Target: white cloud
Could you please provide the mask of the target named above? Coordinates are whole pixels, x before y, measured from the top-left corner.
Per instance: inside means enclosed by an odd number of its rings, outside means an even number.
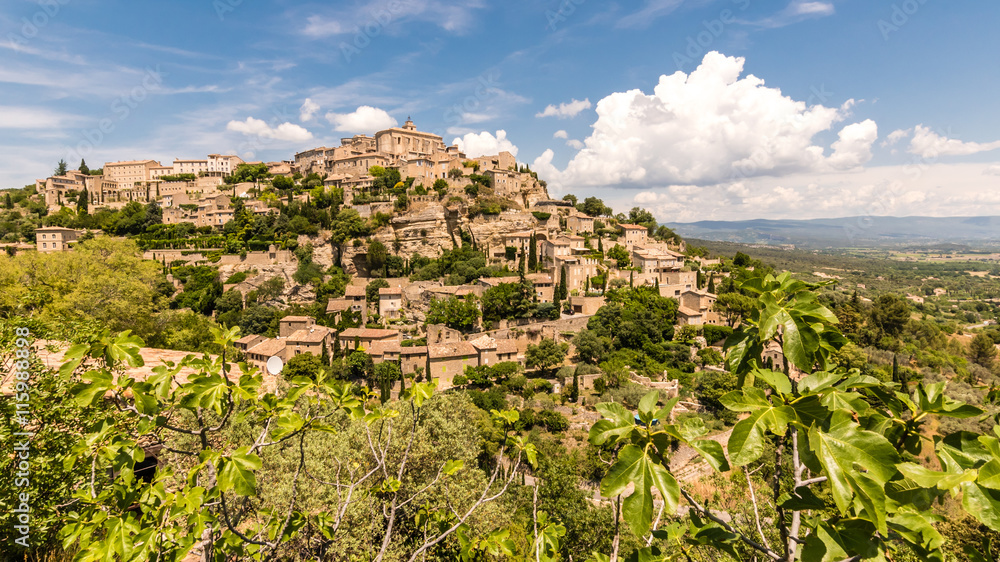
[[[560,139],[568,139],[568,132],[564,130],[559,130],[554,133],[553,138]]]
[[[793,24],[808,19],[829,16],[835,14],[835,7],[831,2],[815,1],[793,0],[788,6],[773,16],[754,22],[755,25],[767,28],[778,28]]]
[[[351,113],[340,114],[331,112],[326,114],[326,118],[334,127],[335,131],[354,133],[371,133],[397,126],[398,122],[382,109],[369,106],[361,106]]]
[[[227,130],[241,133],[252,136],[283,141],[298,142],[308,140],[313,137],[311,132],[298,125],[286,122],[272,128],[267,123],[262,120],[249,117],[244,121],[230,121],[227,125]]]
[[[631,28],[646,27],[655,19],[669,14],[680,6],[684,0],[647,0],[644,7],[639,11],[624,17],[615,25],[619,28]]]
[[[304,122],[308,122],[312,120],[315,114],[320,110],[320,106],[310,98],[306,98],[300,109],[300,120]]]
[[[336,10],[321,14],[312,14],[305,17],[306,23],[302,33],[313,38],[320,38],[352,34],[364,35],[369,38],[385,33],[400,32],[407,27],[399,24],[406,21],[421,21],[430,23],[450,32],[457,34],[468,32],[475,22],[476,12],[488,6],[485,0],[405,0],[383,3],[355,2],[353,6],[343,6],[347,2],[337,3]]]
[[[847,118],[853,100],[836,109],[786,98],[778,89],[766,87],[761,79],[751,75],[740,79],[745,60],[710,52],[691,75],[679,72],[661,78],[650,96],[639,90],[614,93],[596,103],[597,120],[585,146],[550,183],[579,186],[640,187],[685,184],[708,185],[760,176],[778,176],[801,172],[823,172],[863,165],[871,158],[870,148],[877,135],[877,126],[872,120],[844,127],[833,149],[833,156],[826,156],[824,148],[812,142],[815,136]]]
[[[580,150],[580,149],[584,148],[585,144],[581,141],[576,139],[570,139],[566,141],[566,145],[576,150]]]
[[[804,219],[861,216],[979,216],[1000,214],[1000,194],[995,190],[996,178],[984,177],[982,163],[934,164],[919,169],[917,174],[912,165],[883,166],[818,175],[808,172],[780,177],[757,177],[730,184],[724,183],[706,186],[675,185],[637,190],[609,190],[598,188],[573,188],[573,193],[582,198],[589,196],[600,197],[618,212],[624,212],[638,204],[651,211],[660,220],[666,222],[689,222],[705,220]],[[533,165],[543,179],[549,179],[541,166]]]
[[[862,122],[846,126],[839,132],[839,140],[833,143],[832,147],[834,151],[829,160],[830,165],[837,169],[850,169],[860,167],[872,159],[871,147],[878,138],[877,124],[873,120],[869,119]]]
[[[467,134],[463,137],[457,138],[453,141],[466,156],[473,158],[486,155],[496,155],[504,151],[510,152],[515,158],[518,153],[518,147],[506,138],[506,131],[502,130],[498,130],[495,135],[485,131],[478,134],[472,133]]]
[[[0,129],[33,129],[37,130],[50,129],[56,129],[80,123],[84,120],[78,116],[57,112],[44,108],[21,106],[0,106]]]
[[[581,101],[574,99],[570,102],[557,105],[548,105],[543,111],[536,114],[536,117],[542,118],[547,117],[557,117],[562,119],[575,117],[583,111],[592,107],[589,98]]]
[[[911,135],[914,129],[899,129],[901,130],[896,130],[889,134],[886,140],[881,144],[882,148],[894,145]]]
[[[995,164],[990,166],[984,171],[984,175],[989,175],[1000,176],[1000,164]]]
[[[926,158],[935,158],[942,155],[955,156],[968,155],[1000,149],[1000,141],[988,143],[963,142],[959,140],[945,137],[934,132],[929,128],[919,124],[915,129],[908,149],[910,153]]]
[[[495,118],[495,116],[491,114],[483,113],[477,113],[466,112],[461,115],[462,123],[469,124],[474,124],[489,121]]]
[[[314,14],[306,18],[306,25],[302,32],[309,37],[324,37],[343,34],[349,32],[351,28],[343,24],[340,20],[334,19],[329,19]]]

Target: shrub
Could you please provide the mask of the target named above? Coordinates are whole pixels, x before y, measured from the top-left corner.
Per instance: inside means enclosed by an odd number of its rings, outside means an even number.
[[[725,340],[727,338],[733,333],[733,329],[726,326],[718,326],[705,324],[703,327],[703,334],[709,345],[712,345]]]
[[[454,386],[463,386],[468,384],[468,378],[463,373],[454,377],[453,382]]]
[[[247,273],[242,271],[233,274],[224,282],[227,284],[236,284],[241,283],[247,279]]]
[[[510,378],[506,385],[510,390],[515,392],[520,393],[526,388],[527,384],[527,378],[523,375],[518,375]]]
[[[565,416],[552,410],[544,410],[538,414],[538,421],[546,427],[549,431],[556,432],[565,432],[569,427],[569,423]]]

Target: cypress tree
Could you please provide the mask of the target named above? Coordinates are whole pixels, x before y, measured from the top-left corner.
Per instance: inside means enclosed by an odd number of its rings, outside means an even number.
[[[630,275],[629,284],[630,288],[634,288],[634,272],[630,271]]]
[[[525,265],[526,267],[524,251],[519,253],[519,259],[518,268],[519,272],[522,277],[525,275]]]
[[[85,187],[82,192],[78,196],[78,213],[83,215],[88,214],[89,204],[89,193]]]
[[[564,265],[561,269],[561,271],[558,289],[558,295],[560,300],[565,300],[568,296],[568,274],[567,269]]]
[[[602,255],[603,256],[604,254],[603,241],[601,237],[598,237],[599,242],[598,243],[598,250]]]
[[[332,365],[331,359],[327,345],[323,345],[321,356],[321,361],[324,366],[329,367]]]
[[[709,277],[708,289],[707,287],[708,292],[713,294],[715,293],[715,289],[714,274]]]
[[[10,193],[7,193],[5,197],[5,208],[8,209],[12,209],[13,207],[13,202]]]
[[[532,271],[536,271],[538,266],[537,251],[537,241],[535,233],[532,233],[530,236],[529,246],[528,269]]]

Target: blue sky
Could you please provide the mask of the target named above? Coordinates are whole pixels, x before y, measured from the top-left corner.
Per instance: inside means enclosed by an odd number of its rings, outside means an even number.
[[[88,0],[5,0],[0,15],[0,187],[17,187],[49,174],[60,157],[75,166],[83,156],[92,168],[110,160],[195,158],[218,152],[265,160],[291,159],[296,152],[413,119],[418,127],[460,142],[468,153],[510,149],[549,181],[552,194],[598,195],[620,211],[641,204],[665,221],[715,219],[1000,214],[1000,113],[996,109],[999,4],[991,2],[945,2],[941,0],[642,0],[633,2],[436,0],[310,3],[281,1],[211,0],[131,3]]]

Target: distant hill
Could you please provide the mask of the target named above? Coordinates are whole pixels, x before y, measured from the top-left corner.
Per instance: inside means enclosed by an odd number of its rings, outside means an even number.
[[[1000,245],[1000,216],[983,216],[979,217],[853,217],[830,219],[797,220],[702,221],[693,223],[671,223],[667,225],[683,237],[750,244],[793,245],[798,247],[825,248],[874,247],[938,244],[942,243],[965,244],[977,246]]]

